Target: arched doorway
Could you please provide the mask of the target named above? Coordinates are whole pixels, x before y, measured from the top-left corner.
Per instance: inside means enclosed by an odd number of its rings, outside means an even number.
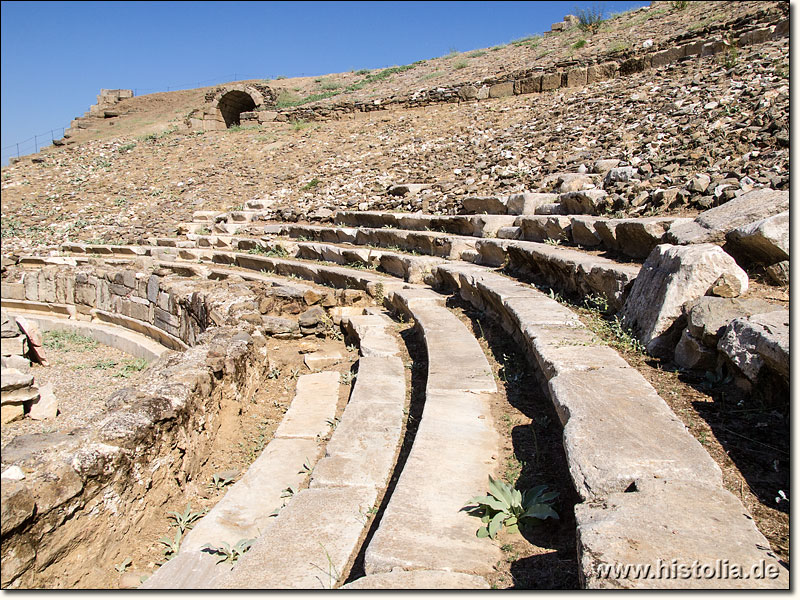
[[[240,113],[250,111],[256,108],[256,103],[252,97],[247,93],[239,90],[233,90],[223,95],[219,100],[217,106],[221,113],[227,128],[240,124]]]

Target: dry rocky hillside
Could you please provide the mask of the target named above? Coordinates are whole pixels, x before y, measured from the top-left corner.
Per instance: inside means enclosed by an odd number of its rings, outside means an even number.
[[[136,97],[107,89],[57,144],[2,168],[3,430],[3,587],[288,587],[417,588],[787,587],[789,555],[789,63],[788,2],[653,2],[651,6],[593,22],[591,11],[555,24],[547,34],[387,69],[258,81]],[[538,519],[490,520],[483,539],[474,535],[481,522],[459,509],[486,490],[487,474],[519,490],[549,487],[533,506]],[[775,573],[754,579],[705,575],[652,577],[602,571],[610,565],[667,563],[674,557],[710,565],[718,559]],[[296,536],[311,521],[318,538]],[[89,567],[84,554],[103,547]]]

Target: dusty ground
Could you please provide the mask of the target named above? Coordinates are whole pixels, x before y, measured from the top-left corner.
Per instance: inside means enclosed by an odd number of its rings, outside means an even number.
[[[45,352],[50,363],[47,367],[34,363],[31,371],[36,385],[40,387],[49,383],[53,385],[54,394],[58,400],[59,412],[57,418],[40,421],[25,418],[3,426],[2,441],[4,446],[20,435],[44,432],[66,432],[83,425],[106,410],[105,400],[115,391],[124,387],[137,385],[145,376],[146,363],[114,348],[96,342],[84,336],[74,335],[63,336],[56,332],[43,332]]]

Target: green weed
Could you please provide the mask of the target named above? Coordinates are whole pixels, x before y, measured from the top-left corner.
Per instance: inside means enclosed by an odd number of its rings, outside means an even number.
[[[518,533],[519,525],[530,520],[543,520],[549,518],[559,519],[558,515],[553,509],[551,505],[557,496],[558,492],[546,492],[547,486],[542,485],[523,491],[518,490],[503,482],[489,477],[489,495],[473,497],[462,510],[466,510],[471,516],[480,517],[483,524],[476,532],[478,538],[489,537],[494,539],[499,531],[505,526],[510,533]]]
[[[90,337],[81,335],[75,332],[54,330],[44,332],[43,337],[43,345],[47,348],[57,350],[63,350],[86,351],[95,349],[98,343]]]
[[[218,548],[207,543],[202,549],[210,553],[221,555],[221,557],[216,564],[225,563],[235,564],[241,556],[249,550],[256,539],[241,539],[232,547],[226,542],[222,542]]]

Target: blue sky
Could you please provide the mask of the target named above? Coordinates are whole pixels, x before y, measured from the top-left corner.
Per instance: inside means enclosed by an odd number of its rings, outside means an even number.
[[[606,15],[649,4],[641,1],[597,2],[105,2],[36,2],[2,1],[1,48],[2,161],[5,165],[20,141],[22,154],[34,152],[34,135],[43,134],[49,140],[51,129],[58,134],[73,118],[86,112],[101,88],[135,89],[137,94],[205,86],[239,79],[289,77],[400,65],[449,53],[487,47],[544,31],[578,7],[600,8]]]

